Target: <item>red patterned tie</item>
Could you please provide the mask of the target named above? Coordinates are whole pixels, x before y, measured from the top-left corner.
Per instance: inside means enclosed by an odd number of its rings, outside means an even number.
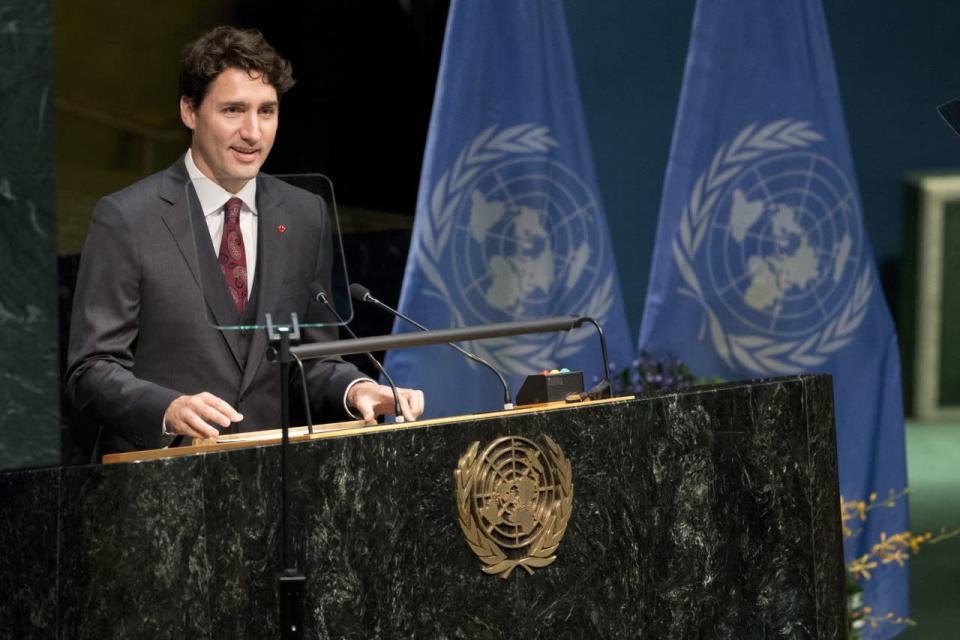
[[[225,219],[218,259],[228,288],[240,316],[244,313],[247,300],[247,270],[244,243],[239,222],[239,217],[242,201],[235,197],[228,200],[224,207],[225,213]]]

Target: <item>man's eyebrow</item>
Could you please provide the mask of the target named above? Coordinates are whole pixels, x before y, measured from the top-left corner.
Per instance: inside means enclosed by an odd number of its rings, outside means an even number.
[[[219,104],[220,108],[239,107],[245,107],[249,104],[241,100],[236,100],[234,101],[224,101]],[[260,103],[257,108],[272,107],[277,107],[279,103],[275,100]]]

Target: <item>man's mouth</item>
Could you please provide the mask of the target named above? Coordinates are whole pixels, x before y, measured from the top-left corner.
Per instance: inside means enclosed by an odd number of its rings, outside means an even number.
[[[252,161],[256,159],[259,153],[259,149],[233,146],[231,149],[238,158],[242,161]]]

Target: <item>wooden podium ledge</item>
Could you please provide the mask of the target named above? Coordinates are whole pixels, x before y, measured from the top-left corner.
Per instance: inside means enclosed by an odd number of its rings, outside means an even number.
[[[525,414],[541,411],[565,410],[590,405],[613,404],[634,400],[634,395],[597,400],[586,400],[574,403],[557,402],[529,405],[514,409],[466,415],[462,415],[409,422],[382,424],[357,420],[315,425],[312,435],[306,426],[289,428],[289,436],[291,443],[335,437],[370,434],[485,419]],[[129,452],[105,455],[101,461],[105,464],[124,463],[211,453],[256,446],[280,444],[282,437],[282,429],[266,430],[221,436],[215,439],[197,440],[187,446]]]

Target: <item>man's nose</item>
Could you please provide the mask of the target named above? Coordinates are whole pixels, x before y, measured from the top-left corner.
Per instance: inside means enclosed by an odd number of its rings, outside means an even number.
[[[240,134],[243,139],[248,142],[254,142],[259,140],[261,133],[259,120],[257,112],[249,112],[244,115],[243,121],[241,125]]]

